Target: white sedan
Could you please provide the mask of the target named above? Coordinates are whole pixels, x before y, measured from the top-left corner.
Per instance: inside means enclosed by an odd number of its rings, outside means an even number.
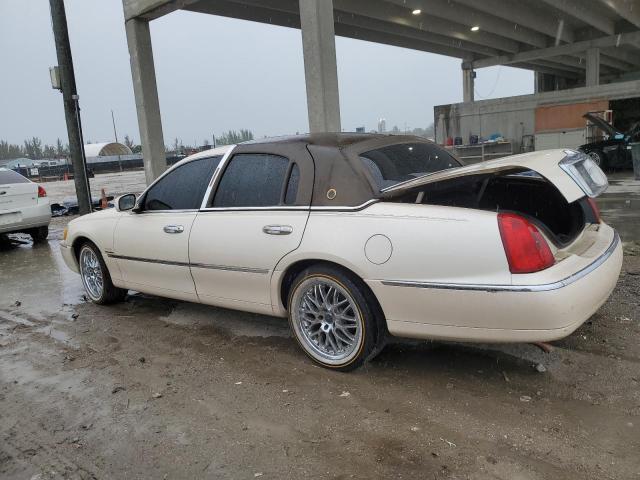
[[[349,371],[379,352],[388,336],[488,342],[532,342],[559,339],[572,333],[606,301],[615,286],[623,259],[618,233],[601,221],[593,199],[607,187],[606,177],[587,155],[568,150],[554,150],[524,154],[464,167],[444,149],[419,137],[343,133],[284,137],[209,150],[184,159],[159,178],[138,197],[126,194],[117,200],[117,207],[72,220],[61,245],[66,264],[81,275],[88,297],[100,305],[122,300],[128,289],[183,300],[289,318],[292,331],[305,354],[325,367]]]
[[[21,232],[29,234],[33,239],[34,243],[45,241],[48,235],[48,228],[51,218],[50,204],[45,189],[16,172],[5,168],[0,168],[0,234],[17,233]]]

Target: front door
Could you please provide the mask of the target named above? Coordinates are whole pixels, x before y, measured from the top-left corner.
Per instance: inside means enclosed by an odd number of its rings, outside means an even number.
[[[254,153],[238,153],[233,156],[224,170],[210,205],[198,213],[192,229],[189,249],[192,273],[201,302],[265,313],[272,313],[270,285],[271,276],[276,265],[283,256],[297,248],[301,241],[309,214],[309,206],[304,194],[298,195],[301,176],[298,164],[281,155]]]
[[[140,291],[175,298],[196,301],[197,297],[189,266],[189,236],[195,219],[212,175],[220,160],[220,155],[187,162],[172,169],[151,186],[139,201],[141,208],[140,212],[124,212],[117,224],[114,236],[114,249],[109,255],[116,258],[124,280],[129,288]]]

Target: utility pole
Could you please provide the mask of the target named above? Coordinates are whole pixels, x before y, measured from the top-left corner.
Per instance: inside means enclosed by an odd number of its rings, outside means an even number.
[[[111,112],[113,126],[115,141],[117,143],[118,143],[118,139],[116,127],[114,113],[112,109]]]
[[[74,172],[74,181],[80,214],[86,214],[91,212],[91,202],[89,186],[86,172],[86,168],[79,117],[79,107],[71,52],[68,34],[64,0],[50,0],[50,7],[60,78],[66,122],[69,140],[69,149]]]

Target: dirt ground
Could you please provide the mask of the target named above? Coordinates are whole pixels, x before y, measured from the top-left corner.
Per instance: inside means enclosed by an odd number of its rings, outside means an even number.
[[[255,479],[309,478],[542,479],[640,479],[640,227],[639,184],[619,181],[600,202],[606,219],[622,232],[626,254],[622,274],[612,297],[590,320],[548,354],[531,345],[473,345],[395,340],[370,365],[347,375],[316,367],[300,352],[289,333],[285,320],[134,294],[123,304],[103,308],[85,301],[79,277],[64,267],[58,245],[66,218],[54,219],[48,244],[33,247],[24,236],[0,247],[0,478],[42,480],[52,478]]]

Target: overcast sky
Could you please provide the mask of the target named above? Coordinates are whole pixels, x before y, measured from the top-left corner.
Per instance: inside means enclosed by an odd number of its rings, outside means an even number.
[[[214,132],[245,128],[251,129],[258,137],[307,131],[308,127],[300,30],[291,29],[195,13],[177,11],[151,23],[151,28],[165,141],[168,145],[178,136],[185,144],[200,143]],[[386,118],[389,130],[393,125],[403,128],[425,127],[433,121],[433,106],[462,101],[462,76],[458,59],[338,37],[336,41],[343,130],[352,130],[361,125],[374,130],[380,117]],[[19,144],[27,137],[38,136],[46,143],[54,143],[57,137],[67,141],[61,94],[51,89],[48,68],[56,63],[48,0],[0,0],[0,138]],[[115,114],[119,138],[128,133],[135,141],[139,140],[121,0],[65,0],[85,138],[94,142],[113,140],[111,109]],[[476,98],[492,98],[533,92],[533,72],[504,67],[478,70]]]

